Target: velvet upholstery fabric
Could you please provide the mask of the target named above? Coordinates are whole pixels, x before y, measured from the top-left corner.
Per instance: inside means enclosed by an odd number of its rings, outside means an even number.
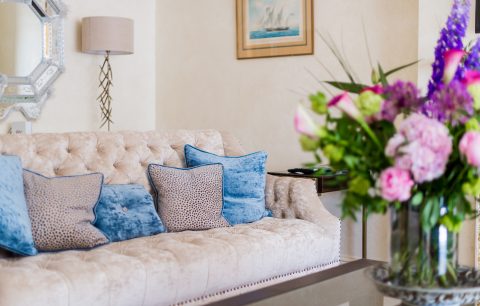
[[[22,174],[23,172],[20,158],[13,156],[0,156],[0,247],[20,255],[30,256],[37,254],[32,234],[32,230],[27,207],[24,191],[23,178]]]
[[[265,202],[266,166],[267,155],[264,151],[238,157],[220,156],[189,145],[185,145],[185,154],[186,162],[188,167],[194,167],[207,164],[219,163],[223,165],[224,169],[224,207],[223,214],[229,223],[233,225],[254,222],[266,217],[269,213],[266,209]]]
[[[131,184],[132,185],[104,185],[102,189],[100,200],[96,208],[96,214],[97,218],[94,224],[99,229],[109,238],[111,242],[116,242],[135,238],[155,235],[164,232],[165,228],[156,212],[152,196],[143,186]]]
[[[214,130],[178,130],[159,132],[154,131],[146,132],[125,131],[112,133],[108,132],[45,133],[33,134],[0,135],[0,154],[20,156],[24,167],[48,177],[76,175],[97,172],[104,174],[104,184],[142,184],[148,191],[152,190],[145,172],[150,162],[172,167],[185,167],[184,150],[184,144],[190,144],[216,154],[228,154],[237,143],[230,138],[229,143],[223,143],[222,133]]]

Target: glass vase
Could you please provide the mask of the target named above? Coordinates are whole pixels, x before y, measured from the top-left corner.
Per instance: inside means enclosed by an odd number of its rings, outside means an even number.
[[[414,207],[408,203],[404,203],[397,209],[392,209],[391,216],[391,252],[390,281],[396,285],[405,286],[417,286],[430,288],[435,287],[442,287],[446,288],[455,286],[457,283],[456,275],[458,254],[458,239],[457,234],[448,230],[445,226],[438,224],[431,229],[427,230],[422,229],[421,222],[421,215],[420,206]],[[443,199],[440,202],[440,217],[447,213],[447,208]]]

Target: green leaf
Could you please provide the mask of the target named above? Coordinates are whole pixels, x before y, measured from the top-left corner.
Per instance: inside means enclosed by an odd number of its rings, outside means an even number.
[[[343,91],[345,91],[356,94],[360,93],[364,88],[368,87],[368,86],[360,84],[344,82],[326,81],[324,82],[334,87]]]
[[[333,162],[337,162],[341,161],[344,155],[345,150],[343,147],[339,147],[332,145],[327,145],[323,150],[324,155],[331,161]]]
[[[362,176],[358,176],[350,181],[348,185],[349,185],[349,191],[363,196],[368,194],[368,191],[371,186],[370,181]]]
[[[444,216],[440,219],[439,223],[445,226],[449,232],[450,231],[456,233],[460,232],[463,224],[463,220],[462,219],[452,215],[450,215],[449,214]]]
[[[378,72],[374,69],[372,69],[371,78],[371,80],[374,85],[379,83],[380,82]]]
[[[414,196],[411,201],[411,204],[415,207],[421,205],[423,201],[423,193],[421,192],[417,192]]]
[[[316,32],[324,42],[330,50],[335,57],[346,74],[351,82],[355,84],[355,79],[352,71],[350,71],[351,69],[347,61],[339,50],[335,43],[332,39],[328,40],[321,32],[317,30]]]
[[[420,60],[416,60],[416,61],[401,66],[388,71],[384,73],[385,77],[387,77],[397,72],[407,68],[411,66],[415,65],[420,62]]]
[[[473,118],[468,121],[467,122],[465,125],[467,131],[480,131],[480,125],[477,119],[475,118]]]
[[[344,158],[344,161],[350,169],[355,168],[356,164],[359,162],[359,158],[355,157],[357,156],[350,155],[346,155]]]
[[[380,81],[381,82],[383,86],[387,86],[388,84],[387,76],[385,74],[383,69],[379,63],[378,65],[378,69]]]
[[[312,152],[316,151],[319,147],[319,142],[316,140],[304,135],[303,134],[300,138],[300,143],[303,150],[307,152]]]
[[[440,224],[444,225],[450,232],[454,227],[454,223],[452,219],[447,215],[440,219]]]
[[[429,224],[430,228],[433,228],[437,223],[440,217],[440,202],[438,198],[434,198],[433,201],[433,205],[431,213],[429,220]]]
[[[430,226],[430,221],[429,223],[431,213],[433,209],[434,204],[432,199],[431,198],[427,199],[427,200],[423,209],[421,212],[421,219],[422,229],[426,232],[430,231],[431,227]]]
[[[464,183],[462,187],[462,192],[468,195],[474,196],[475,197],[479,195],[480,193],[480,178],[473,178],[468,182]]]
[[[311,106],[312,110],[318,114],[323,115],[327,113],[328,111],[328,102],[326,97],[324,93],[318,92],[317,94],[308,96],[310,101],[311,101]]]

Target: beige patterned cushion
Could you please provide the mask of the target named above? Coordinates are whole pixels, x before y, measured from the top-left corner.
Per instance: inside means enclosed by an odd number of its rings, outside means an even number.
[[[99,198],[103,181],[103,175],[98,173],[80,176],[48,178],[24,169],[24,179],[25,191],[35,245],[39,251],[56,251],[70,249],[88,249],[103,244],[108,243],[108,239],[96,228],[92,224],[95,218],[93,210]]]
[[[204,230],[230,226],[222,215],[223,201],[223,166],[219,164],[204,166],[188,169],[182,169],[166,167],[159,165],[151,164],[148,169],[149,173],[156,195],[159,214],[168,231],[172,232],[176,232],[188,230]]]

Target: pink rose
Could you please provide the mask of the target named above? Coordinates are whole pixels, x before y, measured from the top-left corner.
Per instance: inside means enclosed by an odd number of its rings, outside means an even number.
[[[466,156],[468,164],[480,168],[480,133],[472,131],[465,134],[460,142],[459,148],[461,153]]]
[[[406,170],[412,169],[411,168],[413,164],[412,158],[410,155],[406,154],[404,155],[402,155],[396,158],[395,162],[395,166],[398,168]]]
[[[411,190],[414,184],[409,172],[405,170],[393,167],[391,167],[383,171],[380,177],[379,186],[380,184],[381,194],[382,198],[390,202],[398,201],[403,202],[409,200],[411,196]]]

